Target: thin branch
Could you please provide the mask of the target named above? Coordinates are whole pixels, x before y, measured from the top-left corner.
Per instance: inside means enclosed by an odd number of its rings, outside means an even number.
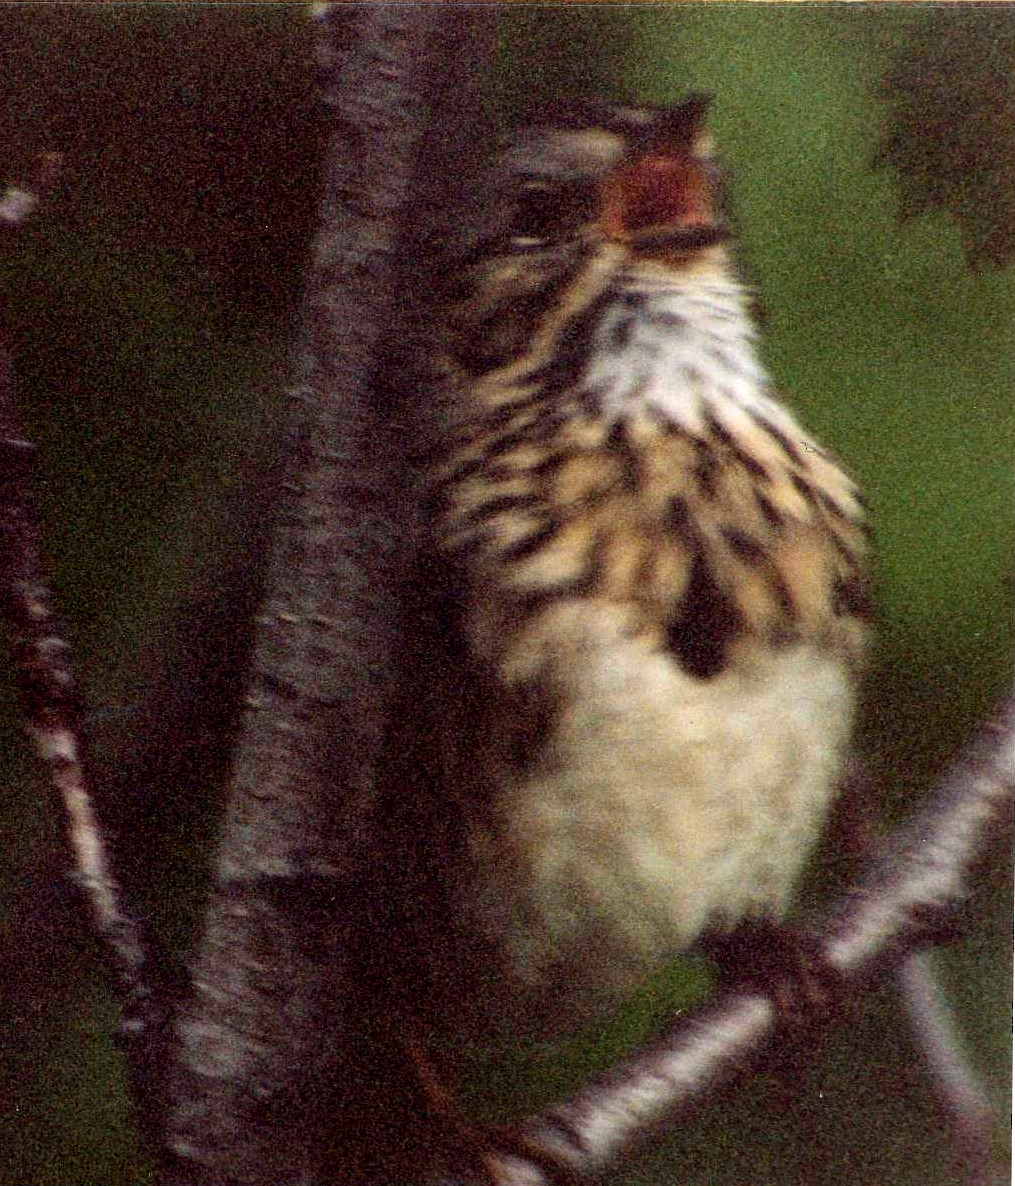
[[[951,929],[954,913],[970,898],[972,873],[1010,825],[1015,773],[1015,700],[1006,703],[908,822],[892,834],[857,883],[817,934],[828,966],[859,987],[939,931]],[[601,1174],[636,1144],[698,1106],[705,1097],[747,1073],[778,1032],[779,1016],[774,999],[761,993],[727,992],[709,1006],[683,1018],[655,1042],[565,1102],[524,1123],[523,1136],[552,1159],[582,1175]],[[547,1180],[531,1162],[499,1154],[495,1168],[504,1186],[530,1186]]]
[[[74,882],[81,893],[90,923],[114,976],[123,1011],[120,1030],[138,1099],[149,1095],[154,1073],[164,1054],[159,1037],[164,1037],[165,1025],[161,993],[156,992],[153,953],[140,924],[125,905],[121,888],[112,870],[105,839],[97,816],[81,751],[81,712],[65,625],[57,613],[45,571],[35,474],[37,450],[23,432],[11,349],[5,333],[0,333],[0,615],[7,623],[11,638],[11,654],[27,733],[58,797]],[[30,187],[8,189],[0,199],[0,224],[18,232],[55,183],[59,166],[57,154],[44,154]],[[157,1124],[152,1111],[142,1105],[142,1125],[149,1137]]]
[[[917,949],[903,956],[891,972],[892,987],[897,998],[900,1018],[909,1030],[914,1051],[928,1072],[929,1086],[938,1103],[956,1169],[956,1180],[971,1186],[984,1186],[988,1182],[996,1131],[996,1118],[985,1086],[977,1074],[954,1021],[929,952]],[[867,765],[856,757],[850,762],[840,793],[833,824],[825,838],[826,847],[847,859],[854,877],[860,874],[867,859],[880,847],[882,833],[875,828],[878,814],[873,778]]]
[[[59,175],[62,162],[61,154],[52,152],[40,154],[32,179],[25,188],[9,186],[0,197],[0,227],[15,230],[20,229],[38,209],[55,185]]]
[[[827,949],[830,964],[845,974],[874,973],[879,965],[920,944],[927,935],[952,931],[954,914],[966,903],[971,891],[971,875],[1010,824],[1015,774],[1015,700],[1006,701],[931,792],[923,806],[888,838],[829,926]]]
[[[90,905],[95,931],[106,944],[118,975],[132,985],[144,958],[135,926],[128,920],[120,903],[121,892],[110,870],[104,841],[99,829],[80,756],[80,713],[65,626],[56,612],[44,570],[39,509],[34,479],[37,448],[24,437],[19,411],[15,377],[9,342],[0,337],[0,607],[12,633],[12,655],[27,731],[63,805],[67,835],[73,854],[77,880]],[[18,229],[40,199],[33,190],[9,189],[0,200],[0,221]]]
[[[990,1107],[986,1090],[976,1074],[955,1024],[951,1009],[928,962],[929,952],[915,952],[903,961],[896,972],[896,985],[906,1004],[905,1015],[911,1031],[914,1045],[924,1061],[949,1134],[956,1178],[968,1186],[993,1186],[997,1181],[997,1167],[993,1164],[992,1145],[997,1118]]]

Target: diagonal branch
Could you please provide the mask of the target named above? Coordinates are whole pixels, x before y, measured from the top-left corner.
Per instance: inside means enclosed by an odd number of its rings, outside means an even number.
[[[161,1061],[166,1030],[163,994],[156,987],[157,961],[140,924],[125,905],[121,888],[112,869],[106,842],[95,809],[81,750],[81,713],[65,626],[57,612],[45,572],[39,507],[35,481],[36,447],[23,435],[14,366],[7,334],[0,334],[0,614],[10,631],[12,659],[27,733],[57,795],[68,846],[72,875],[115,981],[123,1008],[120,1031],[137,1097],[153,1097],[154,1073]],[[21,229],[57,180],[59,156],[43,154],[33,181],[25,188],[10,188],[0,198],[0,225],[14,232]],[[149,1137],[157,1126],[156,1109],[142,1108],[142,1123]]]
[[[946,1128],[956,1181],[968,1186],[994,1186],[999,1177],[993,1149],[998,1118],[994,1113],[988,1092],[971,1062],[955,1023],[950,1005],[938,984],[934,968],[929,965],[929,952],[916,951],[900,962],[895,974],[896,987],[903,1005],[913,1044],[927,1070]]]
[[[910,820],[889,837],[855,886],[819,930],[820,949],[829,967],[859,987],[940,931],[951,929],[952,916],[971,896],[971,875],[1010,825],[1015,775],[1015,702],[1006,702]],[[714,1092],[747,1073],[778,1033],[779,1017],[774,999],[759,993],[730,992],[673,1026],[667,1033],[564,1103],[524,1123],[523,1135],[555,1161],[582,1175],[602,1173],[637,1144],[693,1109]],[[500,1181],[506,1186],[531,1186],[546,1180],[532,1163],[499,1156]]]

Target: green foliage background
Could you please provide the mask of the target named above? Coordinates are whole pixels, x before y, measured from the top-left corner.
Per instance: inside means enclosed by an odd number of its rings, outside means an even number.
[[[180,947],[196,916],[215,826],[207,789],[222,782],[236,673],[241,670],[261,537],[260,492],[277,444],[303,250],[311,227],[323,121],[313,108],[310,34],[300,7],[151,8],[129,10],[0,9],[3,170],[15,179],[36,150],[61,149],[67,160],[62,188],[45,217],[0,265],[4,317],[14,336],[32,433],[41,446],[54,569],[80,660],[98,766],[118,796],[110,817],[131,843],[130,877],[148,888],[162,932]],[[766,307],[765,359],[806,422],[845,458],[868,492],[879,540],[880,636],[863,722],[863,746],[888,790],[887,815],[896,819],[1011,684],[1011,463],[1015,418],[1015,274],[968,261],[947,199],[900,226],[898,174],[874,164],[897,111],[881,80],[935,20],[934,43],[960,47],[977,35],[1008,52],[1015,16],[971,6],[704,5],[512,8],[503,15],[502,52],[489,100],[506,121],[563,91],[668,102],[692,88],[715,92],[713,131],[731,170],[746,269]],[[30,770],[6,682],[1,685],[0,838],[0,1097],[0,1183],[125,1184],[149,1180],[132,1144],[117,1059],[106,1037],[116,1015],[89,942],[77,935],[49,859],[58,844],[54,815]],[[798,1093],[758,1079],[636,1165],[630,1181],[697,1183],[892,1183],[944,1186],[956,1180],[924,1082],[886,992],[801,1073]],[[997,861],[971,938],[940,960],[976,1059],[1005,1109],[1010,1031],[1010,892],[1007,862]],[[502,1070],[507,1097],[524,1071],[528,1094],[543,1097],[706,988],[702,969],[689,965],[652,988],[608,1038],[572,1048],[561,1065],[536,1052]],[[158,832],[147,826],[137,786],[158,804]],[[1011,111],[997,106],[998,139],[1012,141]],[[187,715],[197,702],[211,722],[194,736]],[[967,165],[976,178],[983,146]]]

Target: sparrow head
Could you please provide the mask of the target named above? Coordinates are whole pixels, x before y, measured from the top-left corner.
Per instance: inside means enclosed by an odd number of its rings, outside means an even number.
[[[657,260],[674,264],[700,255],[729,237],[722,213],[721,179],[704,122],[710,98],[694,93],[675,107],[654,107],[585,102],[560,105],[548,112],[544,123],[521,130],[470,197],[476,215],[463,254],[474,259],[508,255],[555,256],[577,244],[616,244],[622,257]]]
[[[674,108],[582,102],[555,107],[540,124],[519,131],[483,177],[469,182],[466,202],[454,221],[440,282],[449,312],[444,350],[469,375],[483,373],[540,350],[543,337],[546,347],[576,308],[594,300],[617,272],[646,273],[654,280],[726,279],[729,271],[720,174],[704,124],[709,98],[695,93]]]

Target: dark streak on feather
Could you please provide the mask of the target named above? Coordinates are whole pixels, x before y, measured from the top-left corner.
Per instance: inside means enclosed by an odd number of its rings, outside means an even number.
[[[814,505],[816,501],[814,489],[798,472],[790,472],[790,479],[795,489],[809,505]]]
[[[769,479],[768,470],[748,452],[710,411],[705,417],[707,427],[713,434],[754,477]]]
[[[857,549],[841,536],[834,526],[827,534],[827,538],[830,539],[837,553],[849,569],[855,569],[858,559]]]
[[[762,573],[769,584],[783,614],[795,617],[796,609],[789,585],[761,543],[746,533],[736,528],[722,527],[721,533],[735,555],[744,562]]]
[[[455,465],[449,472],[442,474],[438,480],[443,487],[457,483],[462,482],[477,475],[485,470],[488,464],[483,456],[471,457]]]
[[[668,525],[689,550],[698,551],[700,547],[700,539],[694,524],[692,515],[685,499],[679,496],[673,496],[670,501],[669,508]]]
[[[758,541],[739,529],[725,526],[720,529],[722,535],[734,553],[743,561],[753,566],[762,567],[770,561],[764,549]]]
[[[646,313],[645,318],[645,323],[665,328],[671,332],[680,331],[687,327],[688,321],[683,315],[671,312],[658,312],[656,313]]]
[[[457,537],[440,543],[441,550],[453,563],[461,563],[469,553],[476,551],[484,551],[496,541],[496,534],[488,525],[470,533],[464,538]]]
[[[632,491],[637,489],[640,476],[640,461],[638,453],[631,440],[629,424],[624,420],[617,420],[610,428],[607,434],[605,443],[610,453],[620,461],[623,473],[623,484],[626,489]]]
[[[616,303],[629,310],[636,312],[642,312],[646,307],[648,300],[647,296],[644,292],[630,290],[626,291],[619,290],[616,286],[612,286],[608,291],[607,295],[610,303]]]
[[[676,612],[668,624],[666,646],[685,670],[696,678],[707,679],[717,676],[728,664],[730,646],[743,628],[742,618],[734,603],[718,586],[711,575],[707,564],[700,553],[693,559],[687,589]]]
[[[765,495],[755,487],[753,491],[756,503],[764,519],[773,530],[780,531],[786,525],[780,513]]]
[[[636,319],[630,315],[622,317],[614,323],[610,330],[609,345],[613,350],[620,351],[624,349],[629,345],[636,323]]]
[[[497,495],[471,508],[457,516],[455,523],[456,528],[481,524],[493,517],[503,513],[533,508],[542,504],[543,500],[534,492]]]
[[[702,494],[707,498],[711,499],[716,496],[718,485],[717,480],[719,469],[719,462],[714,452],[703,442],[698,441],[698,459],[693,471],[695,480]]]
[[[834,612],[839,616],[854,616],[867,621],[872,615],[872,604],[867,580],[860,574],[854,573],[846,577],[838,576],[834,584],[833,602]]]
[[[762,428],[778,445],[790,460],[799,466],[804,464],[800,449],[784,433],[769,421],[763,418],[755,417]]]
[[[831,515],[835,518],[852,522],[854,517],[821,488],[816,488],[815,492],[820,505]]]
[[[525,559],[534,554],[551,541],[560,529],[562,523],[555,518],[546,521],[527,536],[510,544],[499,552],[501,560],[508,563],[515,562]]]

